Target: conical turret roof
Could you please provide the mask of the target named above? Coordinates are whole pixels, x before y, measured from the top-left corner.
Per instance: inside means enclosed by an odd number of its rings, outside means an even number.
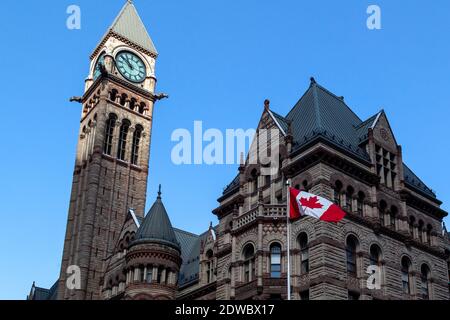
[[[180,250],[180,246],[168,215],[161,198],[161,187],[157,199],[144,219],[137,232],[136,233],[134,243],[144,242],[153,242],[168,245]]]

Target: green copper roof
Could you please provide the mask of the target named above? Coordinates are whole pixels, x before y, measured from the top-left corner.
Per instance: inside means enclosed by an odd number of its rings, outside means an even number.
[[[157,51],[136,9],[131,0],[127,2],[111,26],[109,30],[110,30],[125,38],[129,40],[135,44],[157,55]]]
[[[161,197],[161,192],[159,192],[157,199],[144,219],[142,223],[136,233],[134,242],[154,242],[163,244],[171,246],[180,250],[180,245],[176,236],[173,228],[165,208],[162,202]]]

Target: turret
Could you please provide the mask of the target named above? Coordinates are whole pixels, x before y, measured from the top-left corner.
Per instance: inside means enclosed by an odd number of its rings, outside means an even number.
[[[175,299],[178,277],[181,264],[181,251],[180,246],[161,198],[161,186],[157,198],[135,235],[135,239],[131,242],[126,257],[126,281],[125,298],[135,300],[171,300]]]

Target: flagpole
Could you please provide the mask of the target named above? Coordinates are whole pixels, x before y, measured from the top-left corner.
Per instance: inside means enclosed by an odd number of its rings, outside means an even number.
[[[290,181],[289,178],[286,182],[287,190],[287,217],[286,221],[287,227],[287,291],[288,301],[292,300],[291,299],[291,275],[290,254]]]

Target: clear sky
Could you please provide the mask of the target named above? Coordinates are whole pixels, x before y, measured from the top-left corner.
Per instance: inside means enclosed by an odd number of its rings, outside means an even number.
[[[178,128],[192,129],[194,120],[202,120],[204,128],[254,128],[263,110],[263,100],[270,97],[272,109],[286,115],[308,87],[310,76],[336,94],[345,96],[346,102],[363,119],[385,108],[398,142],[403,146],[405,162],[438,194],[446,211],[450,209],[448,160],[450,156],[448,123],[450,115],[450,43],[447,39],[450,4],[447,0],[386,1],[344,0],[340,1],[198,0],[183,1],[167,0],[136,0],[135,4],[160,54],[157,63],[158,91],[170,93],[170,99],[158,103],[154,117],[148,197],[148,208],[154,200],[159,182],[163,184],[163,199],[174,226],[198,233],[207,229],[214,217],[211,213],[223,189],[236,174],[237,166],[174,166],[171,161],[171,133]],[[68,102],[69,97],[82,94],[88,70],[90,54],[126,0],[24,1],[7,1],[0,12],[1,47],[0,78],[3,131],[0,165],[0,299],[24,299],[34,279],[39,286],[50,287],[58,277],[65,229],[80,116],[80,105]],[[382,30],[368,30],[366,8],[371,4],[378,4],[382,11]],[[80,5],[82,16],[81,30],[68,30],[66,8],[72,4]]]

